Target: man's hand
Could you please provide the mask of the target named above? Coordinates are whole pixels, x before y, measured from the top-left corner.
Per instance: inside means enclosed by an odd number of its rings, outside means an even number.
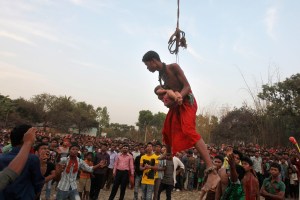
[[[23,139],[23,143],[26,143],[31,145],[35,142],[36,138],[36,135],[37,129],[32,127],[33,128],[31,128],[24,134]]]
[[[61,173],[63,172],[66,166],[66,164],[57,164],[56,167],[56,172],[60,174]]]
[[[260,196],[267,197],[268,196],[268,192],[265,191],[267,190],[262,189],[260,193],[262,195]]]
[[[234,154],[232,153],[228,155],[228,163],[230,166],[231,167],[235,167],[235,161]]]
[[[183,100],[182,96],[178,96],[176,99],[176,101],[178,105],[182,105]]]

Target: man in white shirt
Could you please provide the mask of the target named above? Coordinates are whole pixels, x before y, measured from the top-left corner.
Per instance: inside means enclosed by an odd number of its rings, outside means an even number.
[[[136,145],[134,148],[134,151],[132,151],[132,154],[135,161],[136,157],[140,155],[139,146],[140,145]]]
[[[58,184],[57,188],[57,192],[56,199],[59,200],[71,199],[72,200],[79,200],[81,199],[77,190],[77,185],[76,180],[78,172],[80,168],[88,172],[93,172],[94,169],[99,168],[103,166],[103,163],[100,162],[100,163],[94,166],[89,166],[81,159],[77,157],[79,149],[79,146],[75,145],[71,145],[69,153],[70,153],[69,157],[62,157],[59,164],[64,166],[64,170],[62,173],[61,178]]]
[[[263,170],[262,163],[262,159],[260,155],[260,153],[261,152],[257,151],[255,152],[255,156],[252,156],[251,159],[253,163],[253,168],[257,175],[259,182],[260,188],[262,184],[264,177],[263,179],[262,168]]]
[[[109,190],[111,185],[113,182],[114,177],[113,176],[113,170],[116,158],[117,158],[117,152],[115,151],[116,147],[114,144],[112,144],[110,150],[106,152],[109,154],[110,158],[110,163],[108,167],[107,175],[106,186],[106,190]]]

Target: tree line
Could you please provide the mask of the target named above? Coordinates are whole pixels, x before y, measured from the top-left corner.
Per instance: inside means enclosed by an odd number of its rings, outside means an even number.
[[[245,104],[238,108],[236,107],[228,111],[221,116],[210,115],[209,113],[196,115],[196,129],[202,136],[207,143],[212,143],[216,144],[227,143],[235,144],[240,143],[256,143],[262,145],[286,145],[290,136],[300,139],[300,74],[296,74],[282,81],[272,84],[266,84],[262,85],[262,90],[257,94],[252,94],[254,102],[252,106]],[[29,101],[23,98],[11,99],[8,96],[0,95],[0,127],[12,127],[16,124],[21,123],[41,124],[45,127],[51,127],[61,131],[68,132],[70,127],[75,127],[79,133],[90,129],[96,127],[99,135],[102,132],[106,132],[109,137],[124,137],[131,138],[138,141],[148,141],[154,139],[162,140],[161,133],[166,114],[161,112],[153,113],[149,110],[140,110],[136,126],[116,123],[110,123],[110,117],[107,107],[99,107],[95,108],[91,105],[84,102],[78,102],[71,97],[46,94],[34,95]]]

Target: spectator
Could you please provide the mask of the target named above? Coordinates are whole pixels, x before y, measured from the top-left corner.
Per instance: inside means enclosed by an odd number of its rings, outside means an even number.
[[[107,190],[109,190],[111,185],[113,182],[114,178],[113,174],[113,170],[115,162],[115,161],[117,158],[117,154],[115,150],[115,145],[113,144],[108,152],[108,153],[110,157],[110,162],[107,170],[106,189]]]
[[[35,199],[40,193],[42,189],[44,182],[44,178],[42,174],[41,174],[39,158],[35,155],[30,154],[22,172],[18,178],[15,181],[0,192],[0,199],[14,200],[15,199],[25,199],[23,200],[31,199]],[[1,156],[0,159],[0,170],[2,170],[9,165],[10,162],[16,157],[20,150],[23,144],[23,135],[32,127],[29,125],[21,125],[15,127],[11,132],[10,136],[12,147],[12,151],[8,153]]]
[[[96,165],[100,163],[102,163],[101,168],[95,170],[93,174],[94,174],[94,176],[91,181],[91,185],[90,198],[91,200],[95,200],[97,199],[101,189],[103,189],[106,180],[106,176],[109,164],[110,164],[110,157],[107,152],[107,144],[104,144],[104,142],[101,146],[101,151],[97,153],[94,161],[94,165]]]
[[[81,199],[85,199],[88,200],[89,198],[90,191],[91,185],[91,173],[83,170],[81,170],[80,173],[80,177],[79,181],[78,188],[79,195]],[[93,166],[93,154],[92,152],[88,152],[85,157],[84,163],[85,162],[89,167]]]
[[[30,128],[24,135],[23,140],[23,144],[18,154],[17,155],[9,164],[4,170],[0,172],[0,191],[2,191],[6,186],[14,181],[21,173],[26,163],[29,153],[30,150],[34,142],[36,137],[35,136],[36,129],[34,128]]]
[[[270,166],[270,174],[272,175],[268,178],[264,179],[260,193],[265,199],[266,200],[281,199],[283,200],[285,195],[285,184],[280,180],[280,176],[281,168],[280,164],[273,162]]]
[[[73,144],[70,148],[70,156],[61,158],[60,165],[64,165],[64,170],[63,170],[61,179],[58,184],[57,188],[57,192],[56,199],[59,200],[65,200],[69,198],[71,200],[78,200],[79,198],[79,194],[77,188],[76,178],[79,170],[82,169],[89,172],[93,172],[93,170],[104,166],[104,165],[103,161],[94,166],[89,166],[81,159],[76,156],[78,156],[78,152],[80,148],[75,144]]]
[[[158,193],[160,182],[162,177],[161,172],[160,170],[164,170],[164,168],[160,169],[159,170],[159,166],[155,172],[154,190],[153,195],[153,200],[157,200]],[[156,159],[158,163],[160,163],[159,160],[161,156],[161,152],[162,146],[158,141],[155,146],[154,155],[156,156],[155,160]],[[160,177],[159,175],[160,173]]]
[[[120,195],[119,200],[123,200],[125,195],[126,189],[126,187],[129,181],[129,176],[134,176],[134,170],[133,159],[132,155],[128,153],[129,147],[126,143],[122,148],[122,153],[117,156],[114,166],[113,175],[115,177],[113,187],[110,194],[109,199],[109,200],[113,200],[114,199],[120,185],[121,185]]]
[[[260,153],[261,152],[257,151],[255,152],[255,156],[250,157],[253,162],[253,168],[257,175],[259,181],[260,187],[261,187],[263,179],[262,169],[263,171],[262,159],[260,155]]]
[[[252,167],[253,165],[253,164],[252,160],[248,157],[242,157],[241,162],[242,160],[242,165],[245,171],[245,175],[243,179],[242,178],[242,183],[245,194],[245,200],[258,200],[260,199],[259,186],[259,182],[257,178],[256,174]]]
[[[158,161],[156,158],[156,157],[152,151],[153,151],[153,147],[152,143],[148,143],[146,149],[146,154],[141,157],[140,164],[140,170],[144,171],[143,172],[142,181],[141,180],[142,185],[142,189],[143,195],[142,199],[145,200],[152,200],[152,196],[154,187],[155,174],[155,170],[157,170]]]
[[[139,198],[138,199],[138,194],[141,183],[142,175],[143,175],[143,171],[140,170],[140,162],[141,158],[144,154],[145,150],[144,146],[140,146],[139,153],[140,151],[140,155],[137,156],[134,161],[135,175],[134,192],[134,200],[138,200]]]

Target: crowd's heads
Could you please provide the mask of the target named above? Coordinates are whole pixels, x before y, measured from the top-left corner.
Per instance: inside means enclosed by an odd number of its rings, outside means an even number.
[[[233,152],[236,164],[239,164],[240,163],[240,159],[244,156],[243,155],[240,151],[236,150],[233,150]]]
[[[14,146],[18,146],[23,144],[23,138],[24,134],[33,126],[27,124],[24,124],[17,126],[12,130],[10,135],[11,145]]]
[[[78,156],[78,153],[80,149],[79,145],[75,143],[71,144],[71,145],[69,149],[69,152],[70,156]]]
[[[272,175],[272,171],[277,170],[279,171],[277,172],[281,172],[281,165],[279,163],[273,162],[270,164],[270,171]]]
[[[45,143],[41,142],[43,143],[38,143],[34,148],[35,152],[38,152],[43,151],[48,149],[48,145],[49,144]]]
[[[45,136],[44,137],[43,136],[41,140],[43,144],[44,143],[47,143],[48,144],[50,139],[48,138],[50,137]]]
[[[127,144],[123,144],[122,149],[123,154],[124,153],[128,153],[129,149],[129,145]]]
[[[88,152],[85,156],[85,158],[91,161],[92,159],[93,161],[93,156],[94,156],[92,152]]]
[[[224,157],[220,155],[218,155],[213,158],[213,163],[218,169],[222,167],[224,161]]]
[[[151,153],[153,150],[153,144],[150,142],[148,142],[146,146],[146,151],[147,153]]]

